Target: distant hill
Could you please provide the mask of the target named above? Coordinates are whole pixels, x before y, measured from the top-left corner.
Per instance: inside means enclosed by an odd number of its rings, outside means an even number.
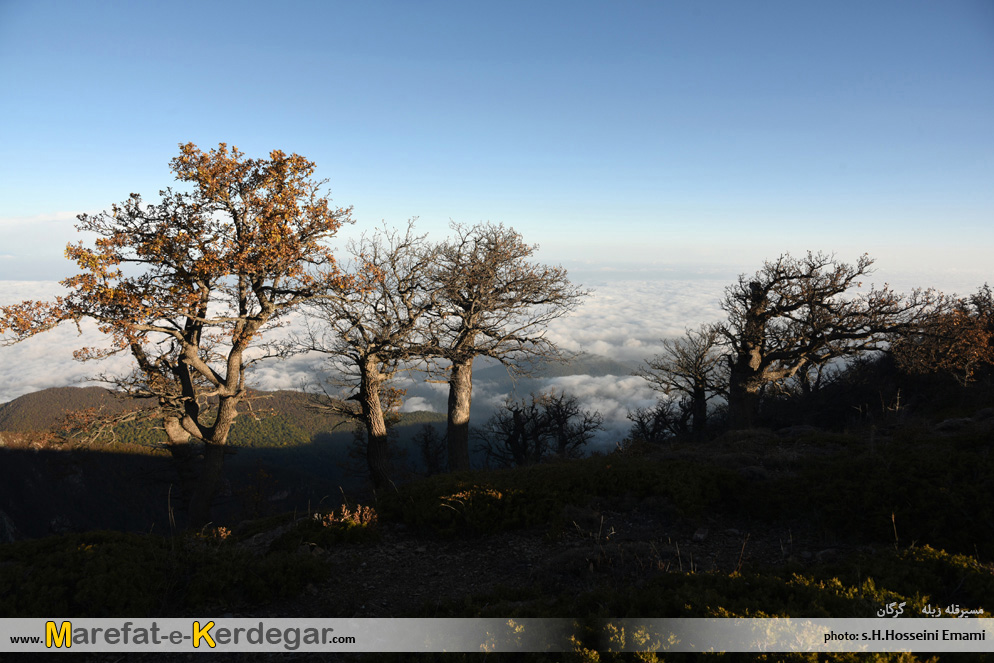
[[[340,416],[314,409],[311,395],[300,391],[283,390],[271,392],[252,392],[252,397],[236,420],[229,438],[231,445],[241,447],[283,447],[307,444],[332,432],[351,433],[352,426]],[[48,430],[60,423],[67,414],[75,410],[97,408],[108,414],[116,414],[140,407],[148,401],[130,399],[110,390],[98,387],[56,387],[27,394],[0,406],[0,431],[23,432]],[[115,429],[118,440],[123,443],[145,445],[165,442],[165,435],[155,422],[126,422]],[[402,413],[400,426],[410,426],[445,420],[444,414],[425,412]]]
[[[280,446],[308,440],[316,433],[328,431],[341,423],[341,418],[311,408],[311,397],[302,391],[280,390],[269,392],[255,392],[251,404],[251,410],[263,416],[257,422],[248,414],[237,418],[231,441],[244,446],[258,446],[260,437],[268,438],[262,445]],[[108,414],[117,414],[143,405],[149,401],[133,400],[101,387],[55,387],[27,394],[0,405],[0,431],[28,432],[48,430],[59,423],[70,411],[99,407]],[[598,377],[609,375],[627,376],[635,367],[599,355],[582,353],[568,363],[547,363],[533,373],[534,379],[579,375]],[[474,380],[492,382],[509,391],[515,386],[504,367],[499,364],[487,366],[479,362],[474,371]],[[428,413],[404,413],[402,424],[419,423],[444,419],[444,415]],[[525,384],[530,386],[530,378],[518,378],[518,385]],[[125,427],[123,432],[134,431],[136,426]],[[336,430],[348,430],[340,426]]]
[[[101,408],[109,414],[117,414],[139,406],[141,402],[121,396],[110,390],[100,387],[55,387],[27,394],[6,403],[0,405],[0,431],[13,431],[20,432],[48,430],[60,422],[70,411],[92,408]]]

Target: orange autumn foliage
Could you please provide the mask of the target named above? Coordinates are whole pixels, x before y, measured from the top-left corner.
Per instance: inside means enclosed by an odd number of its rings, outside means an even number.
[[[246,392],[245,368],[279,349],[267,343],[266,332],[305,302],[352,285],[340,271],[327,242],[350,217],[351,208],[335,208],[321,191],[324,182],[312,179],[314,164],[301,156],[273,150],[267,159],[250,159],[224,143],[206,152],[187,142],[169,165],[183,191],[161,190],[159,202],[145,204],[137,193],[97,215],[79,214],[77,230],[97,235],[92,244],[81,242],[67,246],[66,255],[81,271],[61,283],[70,292],[52,302],[28,301],[0,308],[0,330],[6,343],[16,343],[65,322],[91,319],[109,338],[108,346],[80,348],[74,356],[83,361],[130,352],[138,367],[128,376],[101,377],[133,396],[155,399],[172,445],[202,442],[207,448],[223,446]],[[200,497],[209,503],[208,485]]]

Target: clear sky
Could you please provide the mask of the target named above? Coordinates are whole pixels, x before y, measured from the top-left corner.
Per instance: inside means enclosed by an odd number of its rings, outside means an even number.
[[[994,248],[994,2],[985,1],[757,2],[177,2],[0,0],[0,280],[59,279],[72,273],[62,254],[76,212],[99,211],[137,191],[148,199],[172,183],[167,165],[182,141],[207,149],[225,141],[256,157],[277,148],[313,159],[339,205],[355,205],[356,231],[418,215],[423,229],[441,238],[450,222],[503,221],[542,246],[542,259],[582,268],[654,265],[661,270],[720,266],[730,272],[752,271],[784,251],[833,250],[849,261],[868,250],[882,271],[949,272],[982,283]]]

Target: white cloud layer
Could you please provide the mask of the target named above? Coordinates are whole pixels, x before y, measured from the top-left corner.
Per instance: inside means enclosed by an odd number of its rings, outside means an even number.
[[[592,286],[593,293],[574,315],[556,321],[549,327],[549,337],[567,349],[600,354],[634,366],[660,350],[660,338],[682,334],[685,328],[721,318],[717,303],[726,282],[711,279],[659,281],[643,280],[604,282]],[[74,348],[103,344],[103,337],[91,323],[85,323],[82,336],[70,324],[10,347],[0,347],[0,403],[23,394],[48,387],[81,384],[97,373],[122,374],[131,370],[131,360],[124,355],[100,362],[80,363],[71,359]],[[605,421],[605,430],[597,435],[594,447],[612,447],[628,430],[627,410],[650,405],[656,397],[642,379],[628,375],[610,376],[573,375],[564,377],[520,381],[513,394],[504,382],[481,379],[474,381],[473,423],[480,426],[508,397],[523,398],[531,391],[563,391],[577,396],[586,407],[600,412]],[[259,389],[296,389],[317,385],[323,378],[326,358],[314,352],[279,361],[263,361],[251,370],[248,383]],[[445,412],[447,385],[425,382],[415,374],[399,381],[398,386],[408,389],[402,411],[428,410]],[[56,282],[2,281],[0,285],[0,304],[10,304],[26,299],[48,299],[64,291]],[[276,331],[282,336],[302,326],[301,318],[294,318],[289,328]]]
[[[687,328],[693,328],[704,322],[719,321],[723,316],[718,304],[727,281],[712,279],[606,281],[591,286],[592,293],[574,315],[554,321],[550,326],[548,337],[565,349],[602,355],[621,361],[637,363],[661,350],[661,338],[681,336]]]
[[[685,329],[724,318],[718,303],[729,280],[709,278],[688,279],[604,281],[587,286],[594,292],[573,315],[551,323],[547,336],[565,349],[602,355],[633,366],[661,351],[661,339],[682,335]],[[82,324],[82,336],[70,324],[15,345],[0,348],[0,403],[24,394],[49,387],[81,384],[98,373],[125,374],[133,367],[128,356],[114,357],[101,362],[79,363],[71,358],[74,348],[102,345],[104,339],[91,322]],[[612,446],[630,427],[625,415],[630,409],[648,406],[657,398],[642,379],[628,375],[606,376],[575,375],[519,382],[513,395],[505,383],[481,379],[474,381],[473,423],[480,426],[507,397],[523,398],[531,391],[554,389],[574,394],[589,408],[601,412],[607,431],[598,435],[598,446]],[[299,389],[322,381],[326,358],[313,352],[280,361],[263,361],[251,370],[248,384],[259,389]],[[403,411],[423,410],[446,411],[447,385],[426,382],[414,375],[401,379],[397,386],[408,389]],[[0,304],[11,304],[27,299],[48,299],[64,291],[55,281],[0,281]],[[280,336],[302,328],[302,318],[296,315],[287,328],[275,330]]]

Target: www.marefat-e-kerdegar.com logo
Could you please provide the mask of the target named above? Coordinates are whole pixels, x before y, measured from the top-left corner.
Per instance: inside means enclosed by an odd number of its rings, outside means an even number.
[[[185,646],[214,648],[230,645],[279,646],[287,650],[296,650],[302,645],[320,645],[355,644],[355,637],[335,635],[335,629],[327,626],[289,627],[267,626],[261,621],[253,626],[220,626],[214,620],[206,621],[193,620],[187,629],[179,629],[153,622],[147,625],[140,625],[128,620],[117,626],[74,626],[71,621],[46,621],[44,642],[47,649],[70,648],[74,645],[95,646],[181,647]],[[37,642],[41,638],[35,637],[28,642]],[[26,637],[21,636],[22,643]]]

